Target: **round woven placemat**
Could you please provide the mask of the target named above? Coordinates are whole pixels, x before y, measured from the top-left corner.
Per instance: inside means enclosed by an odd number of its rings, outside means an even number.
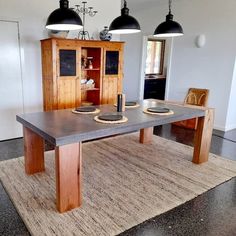
[[[96,108],[96,110],[92,112],[79,112],[74,109],[72,111],[73,113],[78,114],[96,114],[100,113],[100,110]]]
[[[137,103],[136,105],[132,106],[126,106],[124,107],[128,109],[131,108],[137,108],[141,105]],[[117,104],[114,104],[115,107],[117,107]]]
[[[147,108],[143,110],[144,113],[154,115],[159,115],[163,116],[168,115],[173,115],[174,113],[174,111],[170,110],[169,112],[163,113],[149,112],[147,109]]]
[[[100,120],[98,116],[95,116],[94,119],[95,121],[100,123],[107,124],[117,124],[126,123],[128,120],[128,118],[124,116],[123,117],[121,120],[115,121],[110,121]]]

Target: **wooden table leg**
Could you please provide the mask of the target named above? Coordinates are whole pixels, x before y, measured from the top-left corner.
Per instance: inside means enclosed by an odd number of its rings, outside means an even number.
[[[207,109],[204,117],[199,117],[198,119],[197,128],[195,132],[194,143],[194,150],[192,163],[193,162],[197,164],[200,164],[208,161],[208,159],[210,148],[212,136],[214,117],[214,110],[212,109]]]
[[[56,165],[56,194],[57,210],[61,213],[68,211],[81,205],[81,175],[82,177],[81,168],[82,157],[81,155],[82,143],[77,143],[56,147],[55,151]]]
[[[140,132],[140,143],[144,144],[148,144],[152,142],[153,132],[153,127],[151,127],[149,128],[141,129]]]
[[[24,152],[25,166],[25,170],[26,174],[30,175],[34,174],[38,172],[41,172],[45,170],[44,161],[44,139],[35,133],[30,129],[26,127],[23,127],[24,143]]]

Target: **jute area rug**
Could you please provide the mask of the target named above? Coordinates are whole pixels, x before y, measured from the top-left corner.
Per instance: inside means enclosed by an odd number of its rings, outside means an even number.
[[[152,145],[143,145],[139,143],[137,133],[83,144],[83,203],[82,207],[63,214],[57,213],[55,205],[55,189],[54,152],[46,152],[46,172],[27,177],[24,172],[23,157],[0,163],[0,178],[5,188],[26,225],[32,235],[103,235],[116,235],[146,220],[169,210],[230,179],[236,175],[236,162],[231,161],[212,154],[208,163],[196,165],[191,162],[193,149],[187,146],[155,136]]]

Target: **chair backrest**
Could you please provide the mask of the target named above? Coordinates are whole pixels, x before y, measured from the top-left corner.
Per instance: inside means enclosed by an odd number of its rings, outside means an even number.
[[[206,106],[208,101],[209,91],[208,89],[189,88],[188,93],[185,98],[184,103],[192,105],[202,106]]]

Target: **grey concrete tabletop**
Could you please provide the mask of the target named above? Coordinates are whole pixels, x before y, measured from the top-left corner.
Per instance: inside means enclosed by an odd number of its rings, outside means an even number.
[[[188,119],[196,117],[201,117],[205,115],[205,110],[166,103],[151,99],[152,100],[145,100],[140,103],[140,107],[136,108],[127,108],[125,112],[121,113],[128,118],[128,122],[120,124],[107,124],[97,123],[94,119],[95,114],[74,114],[71,109],[58,110],[47,112],[28,113],[28,114],[17,115],[16,120],[26,127],[29,128],[42,137],[47,141],[56,146],[66,145],[67,144],[100,138],[123,133],[135,131],[146,128]],[[159,106],[166,107],[172,110],[175,113],[171,115],[153,115],[144,113],[143,110],[148,107],[154,107]],[[116,107],[112,105],[101,105],[96,107],[101,110],[100,114],[109,113],[116,113]]]

